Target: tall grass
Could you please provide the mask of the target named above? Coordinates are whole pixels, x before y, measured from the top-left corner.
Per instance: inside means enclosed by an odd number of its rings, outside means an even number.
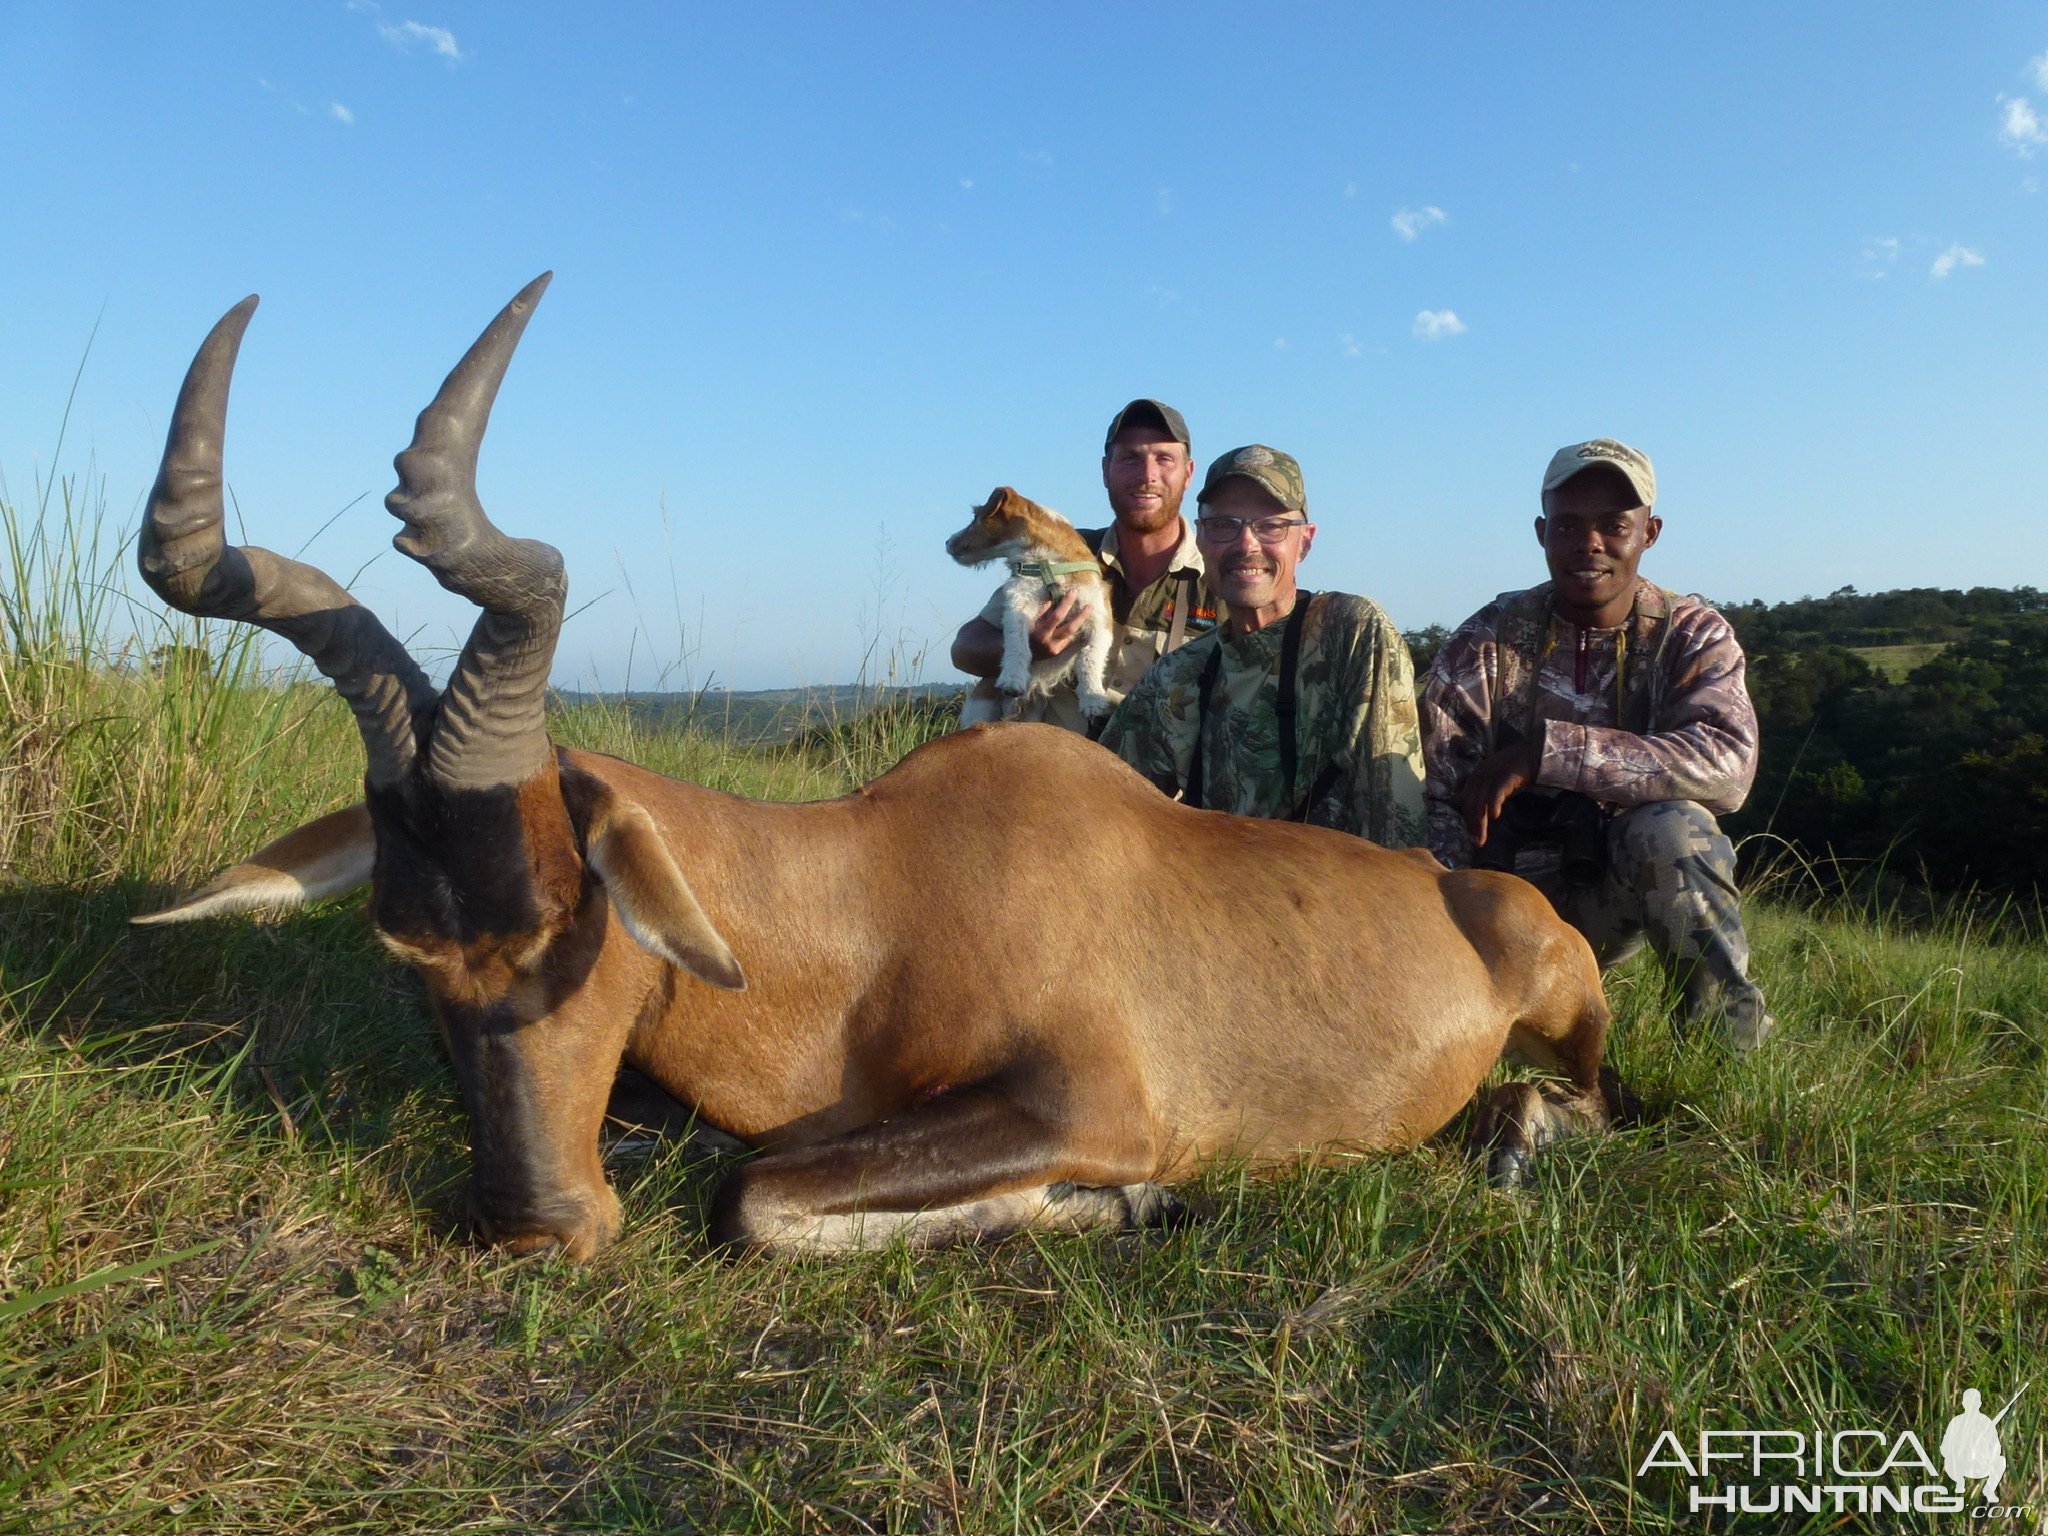
[[[624,1240],[588,1267],[498,1258],[461,1239],[464,1126],[415,981],[380,957],[348,901],[281,918],[129,934],[127,914],[357,791],[361,760],[347,712],[321,690],[261,675],[245,638],[128,611],[101,502],[61,483],[21,515],[0,497],[8,565],[0,831],[0,1531],[1645,1531],[1729,1529],[1666,1472],[1635,1472],[1664,1428],[1913,1429],[1932,1447],[1967,1384],[1996,1401],[2035,1381],[2004,1425],[2010,1501],[2044,1505],[2048,1316],[2048,955],[2037,933],[1959,907],[1918,917],[1776,900],[1755,909],[1752,937],[1782,1035],[1745,1061],[1672,1037],[1658,975],[1642,965],[1613,978],[1615,1061],[1649,1106],[1641,1128],[1552,1149],[1526,1196],[1490,1195],[1454,1143],[1256,1183],[1220,1169],[1195,1191],[1207,1217],[1182,1230],[1122,1238],[1039,1236],[925,1256],[898,1250],[828,1262],[714,1258],[702,1244],[702,1208],[718,1171],[675,1145],[620,1141],[607,1154],[629,1216]],[[601,703],[558,715],[561,737],[742,793],[834,794],[932,727],[920,718],[847,722],[777,751],[740,750],[706,733],[652,733]],[[1958,1529],[1963,1520],[1737,1520],[1736,1529]]]
[[[311,805],[343,799],[362,771],[353,730],[321,687],[261,686],[255,631],[194,621],[131,603],[123,576],[133,545],[111,534],[103,484],[90,474],[39,484],[34,509],[21,510],[0,485],[0,554],[6,577],[0,609],[0,878],[96,886],[125,878],[182,879],[220,859],[251,820],[289,821]],[[254,770],[281,747],[303,767],[288,775]]]

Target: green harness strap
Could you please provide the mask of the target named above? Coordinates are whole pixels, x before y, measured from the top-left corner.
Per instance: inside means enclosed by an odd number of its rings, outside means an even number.
[[[1017,574],[1038,577],[1049,587],[1056,587],[1056,578],[1086,572],[1100,572],[1100,567],[1095,560],[1081,561],[1046,561],[1021,563],[1015,568]]]

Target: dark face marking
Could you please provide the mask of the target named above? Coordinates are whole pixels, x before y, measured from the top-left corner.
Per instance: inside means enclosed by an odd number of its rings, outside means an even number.
[[[416,775],[397,787],[369,790],[368,801],[377,830],[374,915],[378,927],[395,938],[412,942],[443,941],[468,946],[483,938],[533,934],[568,916],[576,907],[584,878],[575,835],[551,765],[527,785],[451,790]]]

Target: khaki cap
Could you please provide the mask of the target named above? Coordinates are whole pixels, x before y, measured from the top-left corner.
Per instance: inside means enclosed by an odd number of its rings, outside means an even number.
[[[1644,506],[1654,506],[1656,495],[1655,473],[1649,458],[1639,451],[1611,438],[1598,438],[1559,449],[1553,456],[1545,472],[1542,489],[1547,494],[1584,470],[1603,464],[1610,465],[1624,473]]]
[[[1197,498],[1198,503],[1207,502],[1226,479],[1237,477],[1249,479],[1275,497],[1284,509],[1307,513],[1304,479],[1298,463],[1290,454],[1255,444],[1232,450],[1218,458],[1210,465]]]

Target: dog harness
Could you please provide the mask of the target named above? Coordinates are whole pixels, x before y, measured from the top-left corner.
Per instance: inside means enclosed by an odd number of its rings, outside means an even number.
[[[1059,578],[1083,572],[1099,572],[1101,568],[1096,560],[1084,561],[1041,561],[1020,563],[1014,568],[1017,574],[1039,578],[1053,593],[1064,593],[1067,585]]]

